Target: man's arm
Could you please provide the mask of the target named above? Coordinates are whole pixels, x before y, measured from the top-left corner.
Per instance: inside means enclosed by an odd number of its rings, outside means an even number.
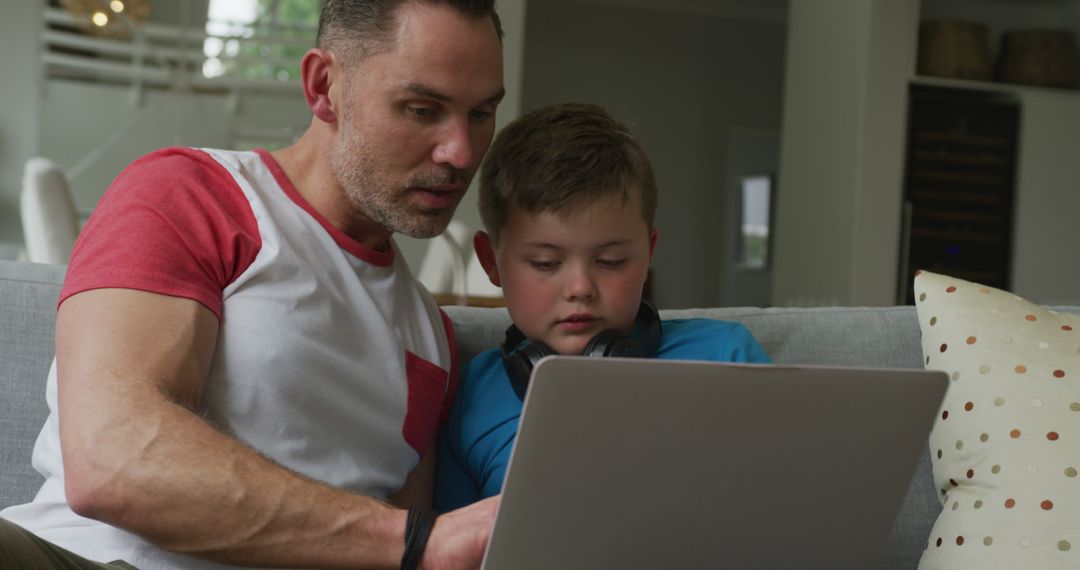
[[[244,565],[396,568],[403,552],[405,513],[377,500],[341,491],[290,472],[210,426],[195,413],[213,356],[218,329],[217,316],[200,304],[190,300],[125,289],[99,289],[76,294],[62,303],[57,318],[58,401],[67,498],[74,512],[131,531],[168,550]],[[466,568],[478,566],[495,509],[488,503],[447,515],[437,521],[424,562],[425,568]]]

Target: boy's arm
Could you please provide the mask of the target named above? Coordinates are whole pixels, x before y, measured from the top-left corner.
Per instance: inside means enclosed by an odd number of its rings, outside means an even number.
[[[454,405],[454,410],[445,430],[439,435],[436,457],[436,468],[433,507],[437,512],[445,512],[460,508],[478,501],[482,498],[481,491],[474,475],[470,472],[465,463],[460,460],[458,450],[452,442],[453,436],[458,431],[452,427],[458,425],[459,406]]]

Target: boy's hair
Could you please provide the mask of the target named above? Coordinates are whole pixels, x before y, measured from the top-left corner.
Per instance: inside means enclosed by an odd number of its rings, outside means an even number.
[[[397,12],[404,3],[415,2],[433,5],[446,5],[469,17],[490,16],[499,38],[503,37],[501,23],[494,6],[495,0],[324,0],[321,9],[316,42],[317,47],[336,52],[347,61],[353,61],[387,48],[394,38]]]
[[[613,118],[601,106],[586,104],[558,104],[532,111],[509,123],[496,137],[481,169],[479,187],[479,208],[484,225],[493,242],[497,244],[501,230],[505,227],[511,207],[517,206],[527,213],[558,212],[583,201],[590,203],[604,196],[621,195],[625,203],[630,197],[630,187],[636,183],[640,188],[643,220],[652,228],[657,201],[656,181],[648,156],[639,142],[626,126]]]

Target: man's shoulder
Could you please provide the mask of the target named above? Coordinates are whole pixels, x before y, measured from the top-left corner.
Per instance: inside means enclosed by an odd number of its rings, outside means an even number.
[[[225,187],[236,187],[235,180],[220,158],[240,154],[232,151],[219,151],[211,149],[200,149],[188,147],[165,147],[143,155],[128,165],[119,175],[110,187],[108,194],[126,194],[135,192],[141,195],[167,193],[172,197],[176,196],[178,190],[184,190],[188,193],[204,190],[216,192]]]
[[[254,216],[248,199],[230,168],[223,164],[223,157],[241,156],[245,153],[185,147],[166,147],[144,155],[127,166],[117,177],[104,194],[95,210],[107,216],[117,212],[129,216],[135,210],[151,210],[168,219],[185,220],[185,224],[205,225],[203,221],[210,220],[211,224],[231,226],[239,225],[246,231],[257,233]],[[256,157],[255,153],[246,153]]]
[[[197,168],[201,165],[207,165],[218,162],[212,157],[211,152],[232,153],[232,151],[223,151],[215,149],[205,149],[190,147],[171,146],[158,149],[144,154],[131,163],[129,168],[153,165],[157,167],[164,166],[171,166],[177,168]]]
[[[262,247],[262,234],[250,202],[233,176],[206,151],[190,148],[169,147],[152,152],[136,160],[119,175],[100,199],[74,246],[61,299],[83,291],[99,288],[129,288],[196,300],[221,316],[222,290],[248,268]]]

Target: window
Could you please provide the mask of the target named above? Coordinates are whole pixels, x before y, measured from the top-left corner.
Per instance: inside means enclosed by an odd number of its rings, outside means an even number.
[[[205,62],[202,69],[204,77],[213,78],[225,76],[259,80],[298,81],[300,74],[300,61],[305,52],[314,45],[320,7],[320,0],[210,0],[206,27],[207,37],[204,43]]]
[[[740,178],[740,194],[741,204],[739,225],[740,229],[739,236],[738,265],[745,269],[764,269],[768,267],[769,257],[771,210],[772,176],[760,175]]]

